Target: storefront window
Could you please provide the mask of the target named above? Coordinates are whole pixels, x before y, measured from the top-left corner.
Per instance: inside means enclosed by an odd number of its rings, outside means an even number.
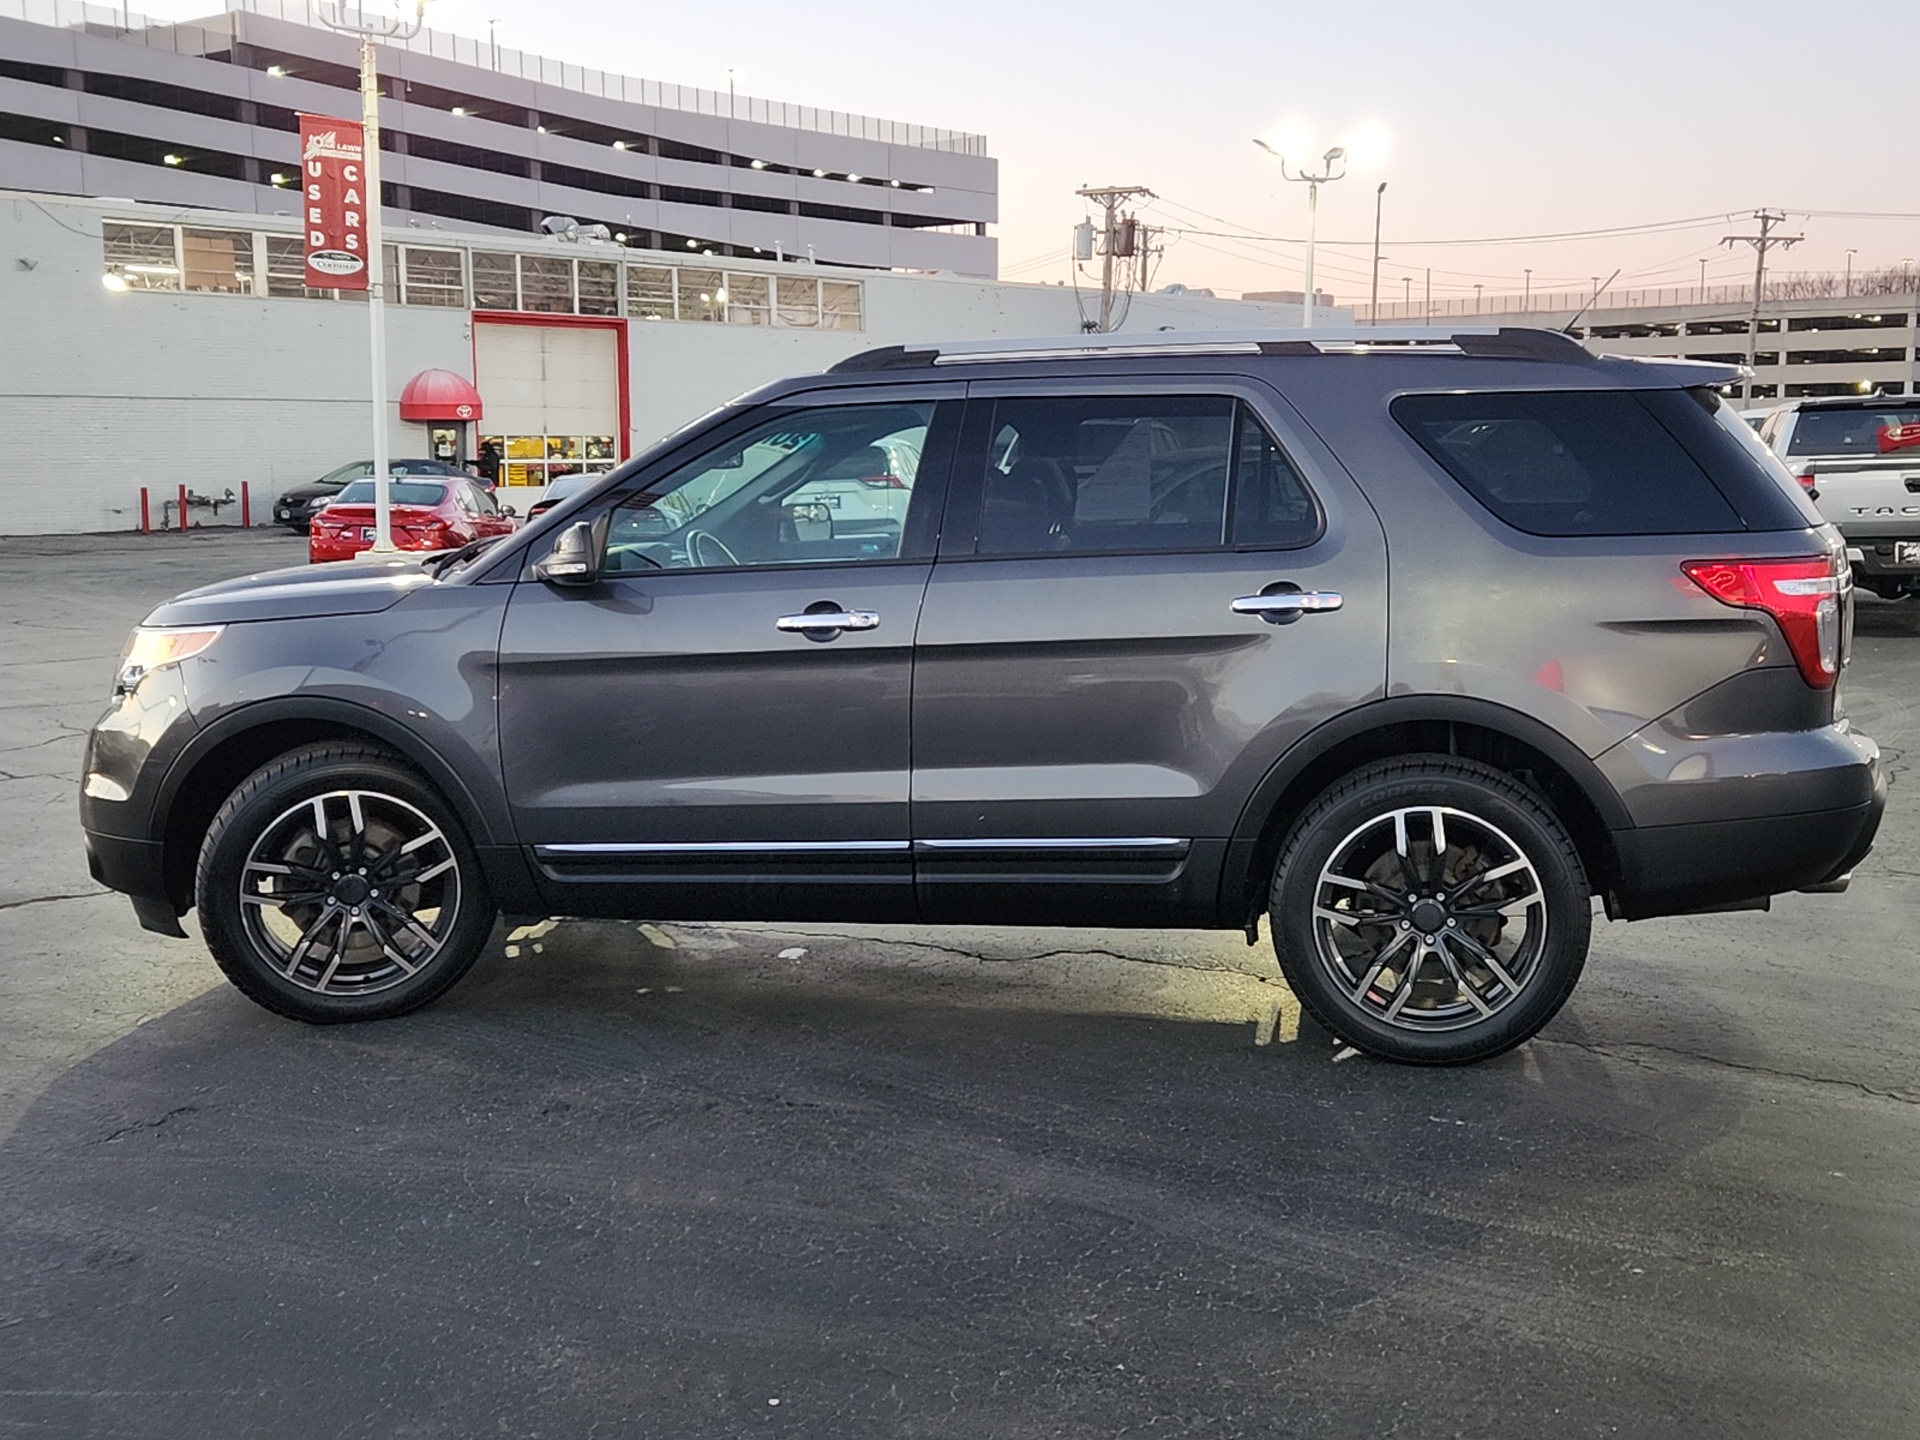
[[[175,227],[104,222],[105,263],[109,271],[118,274],[131,289],[180,290],[182,286]]]
[[[689,268],[678,271],[678,315],[681,320],[724,321],[726,300],[723,271]]]
[[[779,277],[777,286],[779,319],[782,326],[802,328],[818,328],[820,324],[819,305],[819,282],[810,278]]]
[[[581,260],[577,262],[578,312],[583,315],[612,316],[618,314],[618,294],[619,268],[617,263]]]
[[[676,318],[674,295],[675,274],[671,269],[634,266],[627,271],[628,313],[632,319],[671,320]]]
[[[475,309],[513,311],[519,308],[516,257],[510,254],[500,254],[476,250],[471,254],[474,303]]]
[[[494,446],[503,457],[499,483],[509,486],[541,487],[562,476],[583,473],[598,474],[612,469],[618,462],[615,436],[490,435],[481,437],[481,447]]]
[[[266,295],[278,298],[331,298],[331,289],[310,289],[305,284],[305,262],[302,238],[298,236],[268,235],[267,243]]]
[[[247,232],[189,229],[182,230],[181,245],[184,290],[193,292],[243,294],[255,294],[252,235]]]
[[[461,252],[457,250],[424,248],[408,245],[403,250],[401,299],[403,304],[452,308],[464,308],[466,301]]]
[[[834,330],[860,331],[863,327],[862,304],[862,288],[858,283],[823,281],[821,285],[822,297],[822,328]]]
[[[570,314],[574,312],[572,261],[566,258],[522,255],[520,259],[521,309],[529,312]]]
[[[766,326],[772,323],[769,276],[731,273],[727,277],[727,323]]]

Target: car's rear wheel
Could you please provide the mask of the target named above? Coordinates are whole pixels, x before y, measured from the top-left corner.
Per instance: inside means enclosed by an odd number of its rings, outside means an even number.
[[[1562,1006],[1581,973],[1590,940],[1591,908],[1584,867],[1566,831],[1543,801],[1515,780],[1487,766],[1443,756],[1416,756],[1369,766],[1329,789],[1299,818],[1282,847],[1271,894],[1271,929],[1282,970],[1303,1006],[1337,1036],[1376,1056],[1410,1063],[1451,1065],[1494,1056],[1533,1037]]]
[[[277,1013],[314,1024],[393,1017],[427,1004],[456,983],[479,956],[493,925],[494,908],[474,851],[451,807],[425,779],[383,749],[338,742],[305,747],[264,765],[235,790],[214,818],[199,855],[195,898],[203,933],[219,967],[249,998]]]

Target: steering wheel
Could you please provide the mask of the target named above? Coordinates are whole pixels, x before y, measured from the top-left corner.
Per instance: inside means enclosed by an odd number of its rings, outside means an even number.
[[[737,567],[741,562],[719,538],[710,532],[698,529],[691,529],[686,532],[684,539],[686,554],[694,567],[703,568],[719,563]],[[716,552],[725,559],[720,562],[711,561],[707,556],[712,552]]]

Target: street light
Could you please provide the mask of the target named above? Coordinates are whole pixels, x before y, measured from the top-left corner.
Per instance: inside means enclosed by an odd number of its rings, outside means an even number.
[[[375,532],[372,553],[394,553],[397,549],[392,540],[387,409],[387,375],[384,324],[384,256],[381,221],[382,193],[380,174],[379,89],[374,40],[409,41],[422,31],[427,0],[412,0],[413,17],[409,22],[400,12],[385,18],[358,9],[355,20],[348,20],[344,0],[335,0],[333,16],[316,7],[316,14],[330,29],[360,36],[360,83],[363,130],[362,174],[364,178],[373,426],[373,475],[375,494]]]
[[[1403,320],[1410,312],[1410,293],[1412,280],[1412,276],[1403,276]]]
[[[1376,190],[1376,220],[1374,234],[1372,276],[1369,315],[1371,324],[1378,325],[1378,298],[1380,263],[1381,209],[1387,182],[1381,181]]]
[[[1322,171],[1318,175],[1302,169],[1298,174],[1290,170],[1285,155],[1256,136],[1253,143],[1280,162],[1283,177],[1288,181],[1309,184],[1308,218],[1305,248],[1303,314],[1302,329],[1312,329],[1315,303],[1314,261],[1318,187],[1322,184],[1332,182],[1345,177],[1347,152],[1344,147],[1336,146],[1327,150],[1321,158]]]
[[[1532,268],[1524,268],[1523,289],[1523,311],[1530,309],[1530,291]]]

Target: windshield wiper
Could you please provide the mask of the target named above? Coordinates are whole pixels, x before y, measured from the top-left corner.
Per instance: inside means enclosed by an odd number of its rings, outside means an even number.
[[[428,557],[421,566],[437,579],[447,569],[470,560],[494,543],[507,537],[502,535],[480,537],[457,549]]]

